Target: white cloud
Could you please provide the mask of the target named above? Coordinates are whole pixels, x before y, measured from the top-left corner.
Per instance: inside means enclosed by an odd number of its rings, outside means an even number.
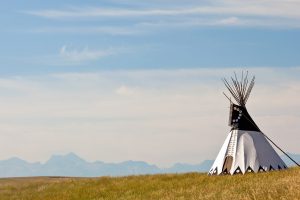
[[[60,53],[61,58],[62,58],[67,61],[74,63],[78,63],[86,61],[91,61],[101,59],[101,58],[113,55],[117,53],[117,50],[112,48],[110,48],[103,50],[92,50],[87,47],[84,48],[80,50],[67,47],[65,44],[64,46],[62,46],[59,53]]]
[[[117,87],[116,93],[120,95],[121,95],[129,96],[135,94],[135,90],[132,88],[130,88],[124,85],[120,86],[118,89]]]
[[[299,18],[300,16],[299,9],[300,5],[300,1],[284,1],[271,0],[267,1],[242,1],[244,2],[236,1],[215,1],[215,4],[206,6],[201,6],[181,8],[176,8],[176,4],[174,8],[148,9],[138,9],[116,8],[97,8],[93,7],[77,8],[62,10],[53,10],[27,11],[26,13],[42,17],[58,19],[75,18],[105,17],[128,17],[151,16],[167,16],[190,15],[208,14],[221,15],[231,15],[250,16],[248,15],[257,16],[271,16],[276,17]]]
[[[84,27],[77,26],[79,27],[44,27],[38,28],[31,30],[31,32],[38,33],[63,33],[67,34],[71,33],[82,34],[98,34],[119,35],[138,35],[144,32],[142,31],[132,27],[119,27],[107,26],[101,27],[97,26],[93,27],[92,26],[88,27],[84,26]]]
[[[193,16],[191,17],[185,17],[173,19],[167,18],[165,19],[163,18],[159,20],[149,20],[139,21],[132,24],[122,25],[122,27],[117,26],[105,27],[97,27],[99,26],[91,27],[80,26],[76,27],[47,27],[37,28],[29,31],[36,33],[48,33],[71,34],[89,34],[120,36],[133,36],[142,35],[150,33],[154,33],[159,30],[181,29],[185,28],[202,27],[220,26],[227,27],[237,26],[242,27],[252,27],[275,28],[300,28],[300,24],[299,20],[293,20],[282,18],[255,18],[243,16],[242,17],[230,16],[226,17],[218,16],[209,16],[201,17]]]
[[[131,8],[79,7],[73,7],[69,9],[61,9],[59,10],[51,9],[31,11],[26,11],[25,13],[36,16],[53,19],[70,20],[91,20],[100,19],[106,21],[118,19],[122,22],[127,22],[125,26],[101,27],[97,26],[93,27],[46,27],[33,30],[36,32],[84,33],[120,35],[130,35],[139,34],[152,31],[145,29],[147,24],[166,29],[170,27],[197,26],[256,26],[267,27],[300,28],[300,14],[299,10],[300,6],[300,1],[280,1],[276,0],[254,1],[243,1],[243,2],[232,0],[227,1],[217,0],[204,4],[194,5],[189,7],[185,7],[181,4],[174,4],[168,7],[164,6],[155,8],[151,7]]]
[[[59,19],[60,18],[70,18],[103,17],[128,17],[149,16],[172,15],[176,15],[195,14],[199,13],[199,8],[197,9],[193,8],[179,9],[152,9],[144,10],[126,9],[94,8],[85,8],[81,9],[77,8],[79,9],[65,10],[52,10],[32,11],[26,12],[26,13],[42,17]]]
[[[9,77],[0,79],[0,108],[1,112],[0,121],[0,145],[5,151],[0,151],[0,159],[15,156],[34,161],[47,159],[51,154],[58,153],[74,152],[90,160],[99,160],[115,162],[126,160],[142,160],[162,166],[167,166],[176,162],[198,163],[207,158],[214,158],[229,130],[227,125],[228,113],[228,101],[221,93],[226,90],[219,78],[231,76],[233,71],[240,72],[240,68],[212,69],[206,69],[144,70],[130,70],[106,71],[91,73],[68,73],[48,75],[40,77]],[[300,128],[299,121],[300,106],[298,101],[300,92],[299,68],[251,68],[250,72],[256,75],[257,83],[248,102],[248,110],[264,132],[285,149],[292,152],[300,152],[298,141]]]
[[[227,18],[219,20],[219,24],[224,25],[239,25],[240,24],[240,20],[236,17],[229,17],[231,18]]]

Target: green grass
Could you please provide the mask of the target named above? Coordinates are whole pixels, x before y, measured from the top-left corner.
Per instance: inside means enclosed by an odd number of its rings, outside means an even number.
[[[246,200],[251,199],[256,200],[279,199],[296,200],[300,199],[300,168],[292,168],[287,170],[264,173],[229,176],[209,176],[199,173],[178,174],[156,175],[134,176],[115,178],[108,177],[92,178],[65,178],[53,177],[17,178],[0,179],[0,200],[12,199],[19,200],[80,200],[125,199],[163,199],[167,200],[180,199],[186,199],[190,200],[197,199],[241,199]]]

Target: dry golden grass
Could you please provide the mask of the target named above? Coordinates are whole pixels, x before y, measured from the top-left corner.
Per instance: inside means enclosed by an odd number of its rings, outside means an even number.
[[[0,179],[0,199],[5,200],[9,199],[22,200],[81,200],[124,199],[165,199],[163,200],[186,199],[190,200],[197,199],[226,199],[261,200],[276,199],[296,200],[300,199],[300,168],[293,168],[286,170],[266,173],[228,176],[209,176],[199,173],[178,174],[156,175],[134,176],[115,178],[108,177],[94,178],[64,178],[54,177],[18,178]]]

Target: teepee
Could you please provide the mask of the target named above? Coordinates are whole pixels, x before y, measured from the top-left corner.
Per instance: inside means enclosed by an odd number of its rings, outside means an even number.
[[[230,101],[230,105],[229,126],[231,126],[231,130],[228,135],[217,157],[208,174],[210,175],[231,174],[244,174],[248,172],[262,172],[275,170],[279,170],[287,168],[286,165],[268,141],[273,142],[263,133],[262,133],[247,111],[246,107],[246,103],[249,97],[254,84],[255,77],[248,79],[248,72],[238,80],[237,75],[229,80],[223,79],[224,84],[237,104],[233,103],[229,97],[224,93],[224,94]]]

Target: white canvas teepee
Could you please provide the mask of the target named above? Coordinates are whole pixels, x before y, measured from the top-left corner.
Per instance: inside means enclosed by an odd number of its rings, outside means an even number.
[[[254,76],[250,82],[248,82],[248,72],[244,77],[242,73],[242,79],[238,81],[237,77],[231,78],[232,83],[231,84],[225,79],[223,80],[225,85],[235,100],[237,104],[235,104],[225,95],[230,101],[230,110],[229,125],[232,127],[217,157],[208,174],[211,175],[230,174],[232,175],[241,173],[266,171],[286,169],[286,165],[270,144],[267,137],[262,133],[249,114],[245,106],[254,85]]]

